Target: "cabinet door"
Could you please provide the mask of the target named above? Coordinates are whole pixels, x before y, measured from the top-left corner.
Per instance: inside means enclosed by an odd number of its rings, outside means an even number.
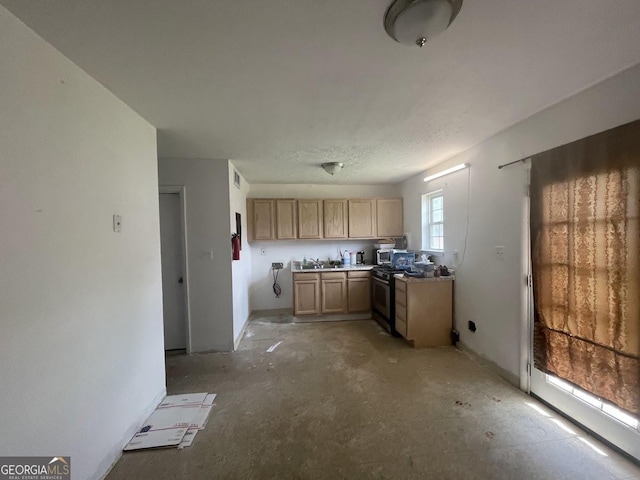
[[[403,234],[403,198],[387,198],[385,199],[376,199],[377,219],[377,236],[381,238],[386,237],[401,237]]]
[[[320,282],[319,275],[294,275],[294,315],[299,315],[320,314]]]
[[[322,313],[345,313],[347,310],[347,301],[348,297],[347,290],[347,284],[346,273],[342,273],[341,277],[337,277],[337,272],[328,277],[328,278],[323,275],[321,280],[322,286]]]
[[[335,200],[324,200],[324,238],[348,238],[348,215],[347,200]]]
[[[318,239],[322,238],[322,200],[298,200],[298,238],[303,239]]]
[[[414,346],[418,348],[425,347],[446,346],[451,344],[452,314],[453,305],[452,298],[453,281],[428,281],[424,282],[409,283],[406,296],[406,315],[407,333],[406,338],[411,340]]]
[[[376,199],[355,199],[353,200],[348,200],[348,214],[349,238],[375,238],[377,234],[376,221]]]
[[[271,240],[275,239],[275,201],[266,199],[258,199],[253,201],[253,237],[257,240]]]
[[[276,200],[276,235],[277,239],[297,239],[297,224],[296,207],[297,205],[296,200],[290,199],[285,200]]]
[[[371,310],[371,283],[370,278],[348,278],[348,313],[357,312],[365,312]]]

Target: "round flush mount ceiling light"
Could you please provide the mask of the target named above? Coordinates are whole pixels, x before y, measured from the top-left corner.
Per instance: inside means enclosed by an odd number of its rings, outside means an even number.
[[[321,164],[321,167],[329,174],[333,175],[341,170],[344,166],[344,164],[339,162],[329,162]]]
[[[428,39],[446,30],[456,17],[461,9],[463,0],[395,0],[387,10],[384,21],[385,30],[391,38],[402,44],[424,46]]]

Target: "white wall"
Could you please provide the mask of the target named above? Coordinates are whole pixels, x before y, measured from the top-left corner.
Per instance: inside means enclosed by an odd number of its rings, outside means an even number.
[[[0,392],[0,455],[71,455],[73,479],[97,478],[104,474],[165,391],[155,128],[32,32],[0,6],[0,146],[0,221],[3,226],[0,235],[0,377],[3,383]],[[123,233],[112,232],[112,214],[123,215]]]
[[[365,251],[367,262],[371,264],[371,251],[374,243],[360,240],[322,241],[301,240],[297,241],[263,241],[251,243],[251,280],[250,303],[252,311],[259,310],[293,308],[291,260],[302,260],[303,258],[338,259],[338,250]],[[304,184],[251,184],[248,197],[253,198],[352,198],[395,197],[401,196],[399,185],[392,184],[378,185],[326,185]],[[272,287],[273,281],[271,267],[272,262],[281,262],[285,264],[285,269],[279,273],[278,282],[283,289],[280,298],[275,297]],[[266,249],[266,254],[262,255],[262,249]]]
[[[521,367],[527,352],[524,314],[526,310],[524,279],[526,272],[526,196],[527,170],[521,163],[498,171],[498,165],[538,153],[640,118],[640,65],[626,71],[541,112],[433,169],[429,173],[463,162],[471,163],[471,168],[425,184],[422,180],[425,174],[420,174],[402,185],[405,213],[405,226],[419,243],[420,236],[420,195],[441,187],[445,187],[445,262],[451,264],[453,249],[463,253],[467,213],[470,217],[466,255],[456,274],[455,308],[457,325],[463,343],[507,372],[512,381],[523,378]],[[506,246],[504,260],[496,260],[495,245]],[[467,329],[467,320],[475,320],[478,329],[474,334]],[[467,180],[470,173],[470,208],[467,202]]]
[[[234,185],[234,176],[235,166],[229,161],[229,165],[230,232],[236,233],[236,221],[235,214],[240,213],[242,217],[241,221],[242,237],[242,249],[240,253],[240,260],[232,262],[233,319],[233,335],[234,343],[238,342],[243,329],[248,319],[250,311],[249,302],[249,294],[251,282],[252,252],[247,240],[247,217],[246,200],[250,186],[240,174],[240,189]]]
[[[191,159],[160,159],[158,163],[159,167],[159,185],[164,186],[185,186],[186,210],[187,261],[188,271],[189,307],[192,351],[233,351],[233,301],[231,265],[231,249],[229,223],[230,206],[229,193],[229,162],[225,160]]]

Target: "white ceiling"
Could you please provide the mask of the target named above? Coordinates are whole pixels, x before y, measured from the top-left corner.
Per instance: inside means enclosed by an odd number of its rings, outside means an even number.
[[[382,23],[388,0],[0,0],[8,9],[159,129],[159,156],[231,159],[249,182],[299,183],[377,183],[401,181],[432,166],[553,104],[640,61],[640,0],[466,0],[453,26],[422,49],[401,46],[386,36]],[[317,167],[326,161],[343,161],[347,167],[333,178]]]

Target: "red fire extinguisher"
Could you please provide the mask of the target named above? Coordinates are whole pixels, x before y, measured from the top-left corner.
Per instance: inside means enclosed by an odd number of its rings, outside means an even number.
[[[240,258],[240,250],[241,248],[240,237],[237,233],[233,233],[231,238],[232,248],[232,259],[235,260],[239,260]]]

